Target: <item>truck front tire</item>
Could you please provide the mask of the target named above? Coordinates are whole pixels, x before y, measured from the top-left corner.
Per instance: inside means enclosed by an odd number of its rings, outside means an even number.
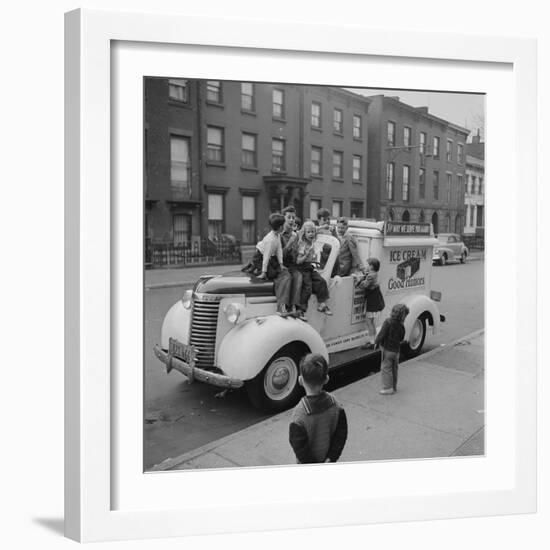
[[[416,319],[410,332],[409,337],[409,341],[403,344],[402,351],[407,358],[415,357],[419,355],[423,346],[426,335],[426,319],[424,314]]]
[[[251,402],[257,408],[265,412],[275,413],[285,410],[296,404],[303,392],[298,382],[300,360],[309,351],[305,345],[300,343],[292,343],[283,347],[270,359],[262,371],[253,379],[246,383],[246,389]]]

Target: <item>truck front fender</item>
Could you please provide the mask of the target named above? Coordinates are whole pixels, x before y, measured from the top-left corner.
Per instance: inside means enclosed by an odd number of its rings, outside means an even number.
[[[312,353],[320,353],[328,362],[328,354],[325,344],[318,332],[306,322],[290,317],[283,318],[277,314],[248,320],[236,326],[226,334],[218,349],[217,359],[217,365],[226,375],[243,380],[249,380],[255,377],[264,367],[272,356],[284,346],[293,342],[299,342],[305,344]]]
[[[169,346],[169,338],[174,338],[184,344],[189,344],[189,338],[191,314],[191,310],[184,308],[182,300],[178,300],[170,309],[163,320],[161,332],[161,348],[167,350]]]
[[[419,294],[413,294],[403,298],[400,302],[406,305],[409,309],[409,313],[404,323],[405,329],[405,341],[408,341],[410,332],[414,323],[417,318],[422,316],[427,317],[430,325],[432,325],[434,335],[440,330],[440,316],[439,309],[436,303],[427,296]]]

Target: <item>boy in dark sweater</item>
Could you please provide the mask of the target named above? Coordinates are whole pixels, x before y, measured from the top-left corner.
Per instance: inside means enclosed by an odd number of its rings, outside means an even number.
[[[381,367],[382,388],[379,393],[385,395],[392,395],[397,389],[397,382],[400,345],[404,338],[405,332],[404,321],[409,312],[408,306],[401,304],[395,304],[391,310],[390,317],[385,320],[375,340],[375,347],[379,345],[381,348],[381,356],[382,360]]]
[[[336,462],[342,453],[347,437],[347,420],[345,412],[332,395],[322,389],[328,381],[328,365],[324,357],[319,354],[308,354],[303,359],[300,366],[300,372],[299,383],[304,387],[306,394],[294,409],[289,429],[289,441],[295,453],[298,463],[313,463]]]

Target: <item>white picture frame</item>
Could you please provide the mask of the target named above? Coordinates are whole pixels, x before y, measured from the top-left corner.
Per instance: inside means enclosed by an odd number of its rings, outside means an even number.
[[[516,38],[492,38],[429,33],[380,31],[354,26],[332,26],[164,15],[79,10],[66,14],[66,308],[65,349],[66,454],[65,529],[68,537],[81,541],[177,536],[199,534],[535,512],[536,502],[536,268],[519,270],[519,253],[536,258],[536,217],[519,215],[536,210],[536,41]],[[376,82],[368,82],[364,75],[345,83],[350,86],[390,87],[397,80],[395,67],[417,72],[422,68],[443,75],[446,90],[454,72],[477,71],[484,85],[467,82],[453,90],[487,92],[487,179],[499,182],[499,194],[488,189],[487,302],[487,453],[483,458],[332,465],[321,472],[315,467],[256,468],[243,470],[144,474],[139,471],[139,430],[141,425],[139,379],[120,360],[129,341],[139,348],[140,318],[126,310],[143,282],[138,276],[122,288],[120,282],[129,269],[141,266],[140,229],[141,188],[122,207],[119,200],[121,173],[138,175],[142,165],[133,155],[141,145],[141,132],[121,148],[119,136],[142,123],[132,116],[136,95],[122,109],[114,88],[126,85],[132,94],[142,66],[150,65],[163,73],[178,55],[194,55],[222,59],[228,75],[241,80],[239,56],[266,56],[288,66],[288,73],[271,73],[270,80],[289,79],[295,58],[307,59],[308,67],[352,67],[357,63],[370,63]],[[388,489],[370,484],[368,492],[360,481],[367,476],[378,477],[388,473],[404,482]],[[212,486],[243,488],[212,502]],[[292,489],[281,495],[262,488],[280,485],[283,478]],[[194,76],[202,77],[222,67],[206,64],[202,76],[197,61]],[[503,330],[508,330],[509,348],[501,351],[497,345]],[[510,312],[505,318],[497,309],[502,295]],[[120,246],[126,235],[133,244],[123,251]],[[313,491],[322,475],[323,492]],[[177,489],[185,475],[185,493]],[[507,228],[506,243],[497,237]],[[515,200],[521,182],[522,201]],[[531,135],[530,141],[509,137]],[[519,240],[520,232],[534,238]],[[500,273],[503,256],[506,277]],[[254,68],[261,81],[261,67]],[[300,513],[306,503],[308,514]]]

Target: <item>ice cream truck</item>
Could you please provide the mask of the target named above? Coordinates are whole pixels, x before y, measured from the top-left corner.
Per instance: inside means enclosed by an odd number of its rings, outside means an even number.
[[[344,367],[374,352],[360,347],[368,341],[364,292],[357,284],[355,275],[330,277],[339,252],[340,242],[334,236],[319,234],[314,245],[320,262],[319,271],[329,284],[331,317],[317,311],[316,296],[310,298],[305,319],[277,315],[273,283],[238,270],[217,276],[206,275],[200,278],[167,313],[163,322],[160,345],[155,346],[155,354],[169,372],[175,368],[189,379],[226,389],[244,386],[252,403],[265,411],[281,411],[294,405],[302,393],[298,381],[300,359],[308,353],[320,353],[327,359],[331,370]],[[376,322],[377,331],[395,303],[405,303],[410,311],[405,323],[406,330],[402,353],[409,357],[420,354],[429,327],[436,334],[445,318],[439,311],[440,292],[432,289],[432,251],[437,242],[430,223],[379,222],[350,219],[349,230],[357,240],[359,254],[364,264],[369,256],[380,259],[378,279],[386,306]]]

